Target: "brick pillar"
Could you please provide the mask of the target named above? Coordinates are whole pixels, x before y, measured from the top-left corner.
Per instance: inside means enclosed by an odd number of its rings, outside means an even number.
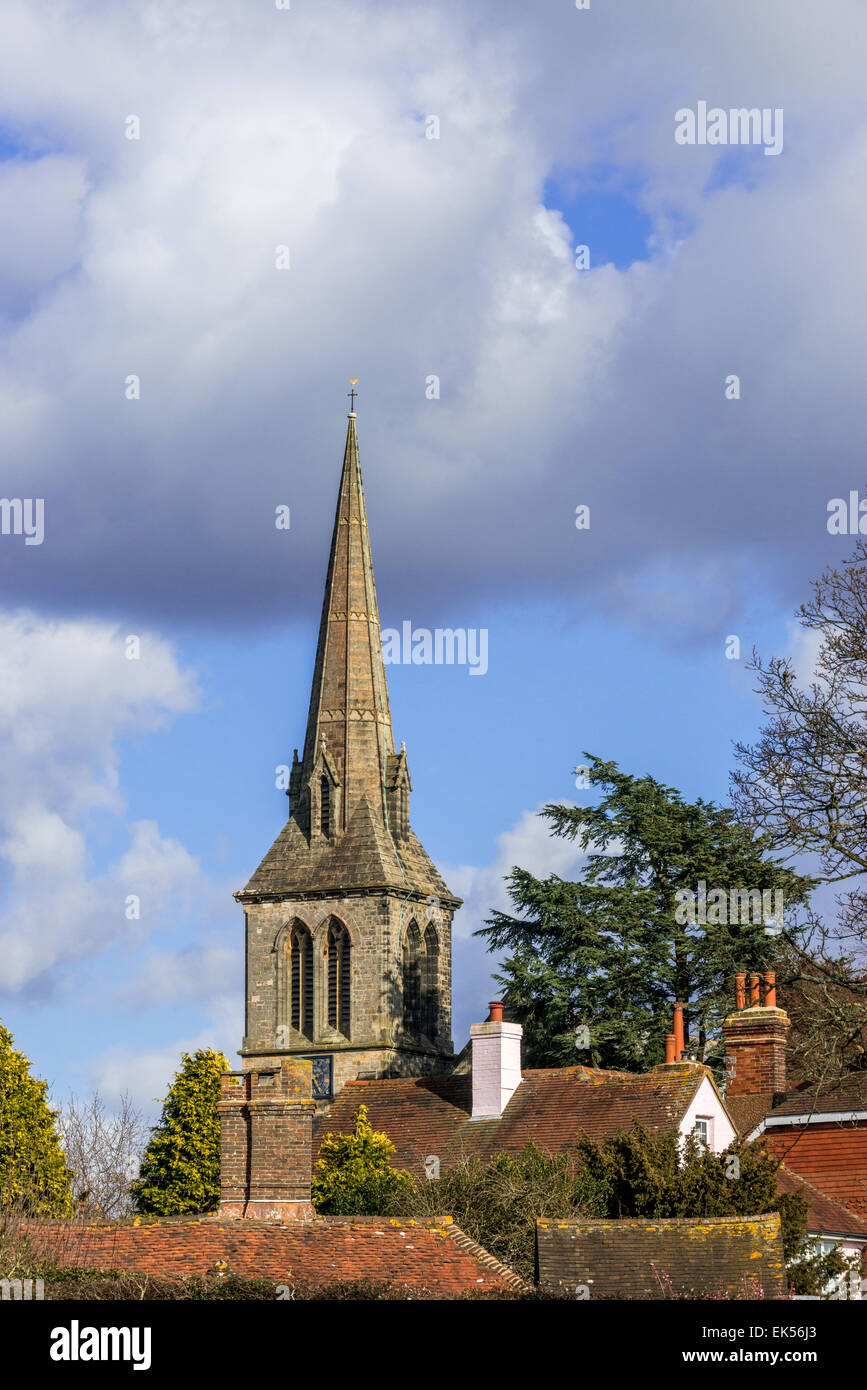
[[[304,1059],[292,1059],[243,1073],[240,1084],[234,1086],[230,1074],[224,1077],[219,1109],[221,1120],[221,1144],[227,1145],[220,1158],[226,1174],[221,1180],[220,1215],[279,1220],[309,1220],[315,1216],[310,1199],[312,1176],[312,1127],[314,1108],[312,1097],[312,1062]]]
[[[756,1003],[736,1011],[725,1019],[723,1029],[725,1044],[727,1080],[726,1095],[740,1096],[786,1092],[786,1047],[790,1021],[785,1011],[780,1008]],[[773,999],[773,980],[764,979],[763,986]]]

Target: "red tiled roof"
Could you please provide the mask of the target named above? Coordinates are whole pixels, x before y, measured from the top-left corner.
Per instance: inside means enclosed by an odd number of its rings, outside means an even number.
[[[848,1236],[854,1239],[867,1240],[867,1224],[853,1212],[818,1189],[804,1178],[782,1166],[778,1174],[777,1185],[780,1193],[801,1192],[810,1203],[806,1229],[812,1234]]]
[[[783,1161],[789,1171],[809,1182],[828,1197],[867,1220],[867,1125],[855,1123],[844,1123],[827,1120],[791,1128],[768,1127],[762,1136],[772,1154]]]
[[[527,1071],[501,1117],[490,1120],[471,1121],[471,1078],[467,1076],[426,1077],[348,1082],[327,1113],[318,1118],[314,1134],[315,1153],[327,1132],[352,1133],[352,1115],[364,1103],[373,1128],[384,1131],[395,1146],[394,1166],[421,1173],[425,1156],[437,1154],[443,1167],[453,1167],[462,1156],[474,1155],[485,1161],[498,1152],[519,1153],[530,1140],[552,1154],[572,1147],[582,1129],[595,1139],[611,1135],[638,1120],[653,1132],[677,1128],[704,1077],[711,1074],[702,1067],[686,1064],[638,1075],[580,1067]]]
[[[191,1219],[102,1226],[32,1223],[28,1235],[41,1250],[54,1254],[59,1263],[75,1267],[129,1270],[170,1278],[210,1272],[222,1260],[234,1274],[250,1277],[324,1285],[337,1281],[379,1282],[451,1296],[470,1292],[523,1287],[521,1279],[471,1240],[447,1217],[431,1222],[399,1221],[374,1217],[320,1218],[310,1222],[285,1223],[205,1217]]]

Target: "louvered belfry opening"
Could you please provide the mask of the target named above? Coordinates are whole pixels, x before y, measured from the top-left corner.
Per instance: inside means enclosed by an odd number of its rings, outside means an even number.
[[[439,962],[439,940],[435,927],[430,922],[424,932],[424,952],[422,966],[422,1011],[423,1019],[422,1026],[424,1034],[431,1040],[435,1039],[439,1030],[439,991],[438,984]]]
[[[290,1025],[312,1041],[313,1033],[313,943],[309,932],[304,926],[296,926],[289,937],[290,970]]]
[[[329,926],[326,942],[327,968],[327,1003],[328,1025],[346,1037],[350,1038],[351,1014],[351,945],[348,933],[340,922],[332,921]]]
[[[418,924],[411,920],[406,930],[403,952],[403,999],[404,1027],[407,1032],[414,1035],[421,1033],[423,1027],[422,1006],[421,940]]]
[[[326,837],[330,835],[331,812],[330,803],[330,784],[327,777],[322,776],[320,786],[320,825],[321,833]]]

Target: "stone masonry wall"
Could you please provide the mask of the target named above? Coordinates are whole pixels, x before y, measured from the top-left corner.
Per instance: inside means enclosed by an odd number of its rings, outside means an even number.
[[[241,1052],[244,1068],[284,1056],[326,1054],[333,1056],[335,1093],[348,1080],[364,1076],[429,1074],[444,1071],[452,1059],[451,1016],[451,914],[444,908],[435,924],[439,937],[437,984],[439,1000],[439,1029],[435,1038],[406,1036],[402,1027],[403,1003],[398,938],[414,918],[423,933],[428,921],[425,901],[407,901],[393,893],[366,892],[339,897],[257,903],[247,905],[246,1028]],[[289,928],[298,920],[311,932],[313,943],[314,1030],[311,1038],[292,1028],[279,982]],[[327,1024],[327,983],[325,945],[329,922],[333,916],[347,928],[351,941],[351,996],[349,1037],[335,1031]]]

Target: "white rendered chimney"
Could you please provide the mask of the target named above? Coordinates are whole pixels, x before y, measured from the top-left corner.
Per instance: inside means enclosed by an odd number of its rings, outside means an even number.
[[[470,1031],[472,1050],[472,1120],[499,1118],[521,1082],[521,1049],[522,1027],[518,1024],[504,1022],[502,1016],[503,1004],[495,1000],[489,1005],[490,1013],[487,1022],[472,1025]]]

